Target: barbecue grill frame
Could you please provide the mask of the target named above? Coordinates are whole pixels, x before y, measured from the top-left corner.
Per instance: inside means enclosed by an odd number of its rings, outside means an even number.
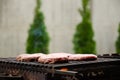
[[[56,75],[61,76],[71,76],[81,78],[82,80],[86,79],[85,80],[93,79],[91,80],[96,80],[96,78],[105,78],[103,80],[106,78],[110,78],[110,76],[118,77],[119,78],[120,74],[120,59],[103,58],[98,58],[97,60],[91,61],[69,61],[68,63],[64,63],[50,64],[44,64],[36,62],[19,62],[14,59],[16,58],[0,58],[0,65],[1,69],[0,71],[3,72],[7,69],[9,70],[7,71],[12,70],[17,70],[34,72],[43,73],[48,73],[46,74],[50,76],[47,78],[54,78]],[[97,72],[98,74],[98,71],[103,71],[104,73],[104,75],[101,75],[97,76],[91,75],[93,71],[95,73]],[[61,71],[62,68],[68,68],[68,71]],[[88,72],[91,76],[87,76]],[[111,74],[111,72],[114,73],[116,74]],[[21,75],[23,74],[19,73],[17,73]],[[99,79],[101,80],[103,79]],[[120,79],[117,79],[119,80],[120,80]],[[95,68],[96,67],[98,68]],[[83,78],[85,79],[82,79]]]

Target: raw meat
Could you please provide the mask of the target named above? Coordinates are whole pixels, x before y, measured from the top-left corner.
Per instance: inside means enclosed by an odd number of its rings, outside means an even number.
[[[77,61],[90,60],[94,60],[97,59],[97,56],[93,54],[78,54],[64,53],[53,53],[49,54],[45,55],[47,54],[37,53],[33,53],[35,54],[22,54],[16,57],[17,61],[24,61],[28,62],[33,61],[37,61],[41,63],[48,64],[52,64],[60,62]]]
[[[72,54],[74,55],[70,55],[68,59],[69,60],[76,60],[80,61],[85,60],[93,60],[97,59],[97,56],[93,54]]]
[[[68,57],[72,54],[64,53],[51,53],[53,54],[44,55],[46,56],[41,56],[38,60],[38,62],[43,63],[49,63],[50,64],[58,62],[64,62],[68,61]]]
[[[28,61],[26,62],[33,61],[37,61],[39,57],[43,56],[44,55],[46,54],[39,53],[35,53],[33,54],[22,54],[16,57],[16,60],[19,61]]]

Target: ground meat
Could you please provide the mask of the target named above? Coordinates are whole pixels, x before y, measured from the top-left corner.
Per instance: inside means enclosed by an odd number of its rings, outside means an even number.
[[[97,59],[97,56],[93,54],[72,54],[74,55],[70,55],[68,59],[69,60],[75,60],[79,61],[86,60],[93,60]]]
[[[16,60],[19,61],[27,61],[28,62],[33,61],[37,61],[39,57],[43,56],[45,54],[39,53],[35,53],[33,54],[22,54],[16,57]]]
[[[41,56],[38,60],[38,62],[43,63],[49,63],[50,64],[58,62],[64,62],[68,61],[68,57],[72,54],[64,53],[51,53],[53,54],[44,55],[46,56]]]
[[[54,63],[61,62],[72,61],[70,60],[74,61],[78,61],[89,60],[93,60],[97,59],[97,56],[93,54],[77,54],[63,53],[53,53],[51,54],[50,54],[39,57],[38,62],[43,63],[53,64]]]
[[[22,54],[16,57],[17,61],[24,61],[28,62],[33,61],[37,61],[41,63],[47,64],[51,64],[61,62],[76,61],[90,60],[94,60],[97,59],[97,56],[93,54],[77,54],[63,53],[53,53],[49,54],[45,55],[47,54],[37,53],[33,53],[35,54]]]

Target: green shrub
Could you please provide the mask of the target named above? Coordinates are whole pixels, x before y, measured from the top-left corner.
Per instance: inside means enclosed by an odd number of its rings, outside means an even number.
[[[120,24],[119,22],[118,31],[119,34],[116,42],[116,52],[120,54]]]
[[[41,3],[40,0],[36,0],[37,5],[35,9],[34,21],[33,22],[30,27],[29,31],[28,32],[27,44],[26,48],[26,52],[30,54],[35,53],[43,53],[47,54],[49,51],[48,47],[49,45],[49,36],[46,30],[46,27],[44,22],[44,18],[43,14],[40,10]]]
[[[90,53],[94,53],[95,55],[96,51],[96,44],[94,40],[93,41],[94,33],[92,28],[91,15],[90,10],[88,6],[89,0],[82,0],[82,8],[84,9],[79,9],[79,11],[82,17],[82,19],[81,23],[79,23],[76,27],[76,31],[74,35],[73,41],[74,45],[74,49],[75,53],[88,53],[86,54]]]

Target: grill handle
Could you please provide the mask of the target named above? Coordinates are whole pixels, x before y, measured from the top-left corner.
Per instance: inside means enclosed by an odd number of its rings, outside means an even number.
[[[74,76],[79,72],[71,71],[65,71],[59,70],[55,70],[54,74],[55,73],[56,74],[60,74],[67,75]]]

